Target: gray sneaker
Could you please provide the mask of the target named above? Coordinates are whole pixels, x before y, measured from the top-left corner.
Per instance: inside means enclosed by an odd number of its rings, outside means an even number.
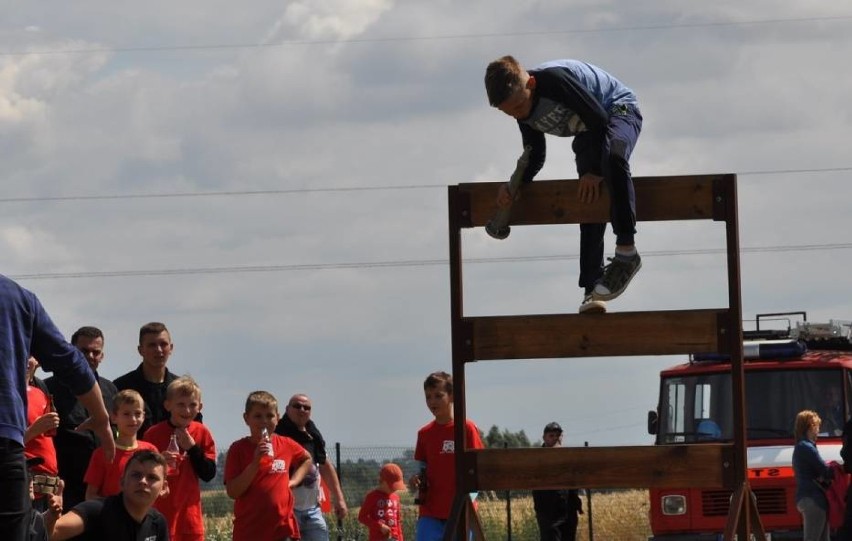
[[[595,299],[592,293],[587,293],[584,297],[578,311],[581,314],[595,314],[599,313],[601,314],[606,312],[606,303],[602,300]]]
[[[641,259],[638,253],[633,257],[627,258],[616,256],[608,259],[611,263],[605,266],[603,275],[601,279],[595,287],[592,294],[595,299],[607,301],[615,299],[622,294],[641,267]]]

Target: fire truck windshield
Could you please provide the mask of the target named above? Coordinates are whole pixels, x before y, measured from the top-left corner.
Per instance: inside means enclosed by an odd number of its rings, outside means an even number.
[[[843,369],[780,369],[747,371],[745,380],[747,403],[747,437],[749,441],[791,439],[795,416],[800,410],[809,409],[816,410],[822,420],[820,435],[824,437],[840,437],[847,409],[843,400]],[[658,412],[657,444],[731,441],[733,436],[732,391],[730,372],[716,374],[708,373],[663,378]]]

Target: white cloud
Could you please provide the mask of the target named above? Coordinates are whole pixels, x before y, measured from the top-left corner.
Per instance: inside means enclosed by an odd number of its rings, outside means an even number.
[[[349,39],[362,33],[385,12],[392,8],[394,0],[318,0],[302,1],[298,0],[290,3],[285,10],[283,20],[296,31],[298,37],[310,39]]]

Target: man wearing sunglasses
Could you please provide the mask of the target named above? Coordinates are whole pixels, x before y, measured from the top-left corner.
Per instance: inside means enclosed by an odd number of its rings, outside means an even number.
[[[302,541],[329,541],[328,527],[323,516],[320,504],[323,498],[320,478],[324,480],[330,491],[335,513],[338,519],[343,519],[348,511],[337,473],[331,462],[327,460],[326,445],[321,433],[311,419],[312,401],[304,394],[297,394],[290,397],[284,413],[275,429],[275,433],[293,439],[310,453],[313,461],[313,468],[300,485],[293,488],[294,504],[294,512],[298,522]]]

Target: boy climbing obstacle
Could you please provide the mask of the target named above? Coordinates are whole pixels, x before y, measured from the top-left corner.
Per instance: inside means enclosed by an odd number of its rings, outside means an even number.
[[[641,130],[642,119],[634,92],[602,69],[584,62],[566,59],[548,62],[527,71],[511,56],[505,56],[487,65],[485,84],[490,104],[516,119],[521,132],[523,145],[531,147],[528,164],[523,174],[523,183],[530,183],[544,165],[546,153],[545,133],[562,137],[575,137],[572,146],[575,153],[579,182],[578,198],[585,203],[592,203],[599,198],[601,181],[605,181],[611,198],[610,219],[616,238],[615,254],[607,266],[603,266],[605,224],[581,224],[580,271],[579,284],[584,290],[584,297],[579,309],[580,313],[606,312],[606,302],[620,296],[641,267],[641,260],[634,243],[635,225],[635,193],[628,161]],[[507,208],[513,200],[507,185],[502,185],[496,200],[501,208]]]

